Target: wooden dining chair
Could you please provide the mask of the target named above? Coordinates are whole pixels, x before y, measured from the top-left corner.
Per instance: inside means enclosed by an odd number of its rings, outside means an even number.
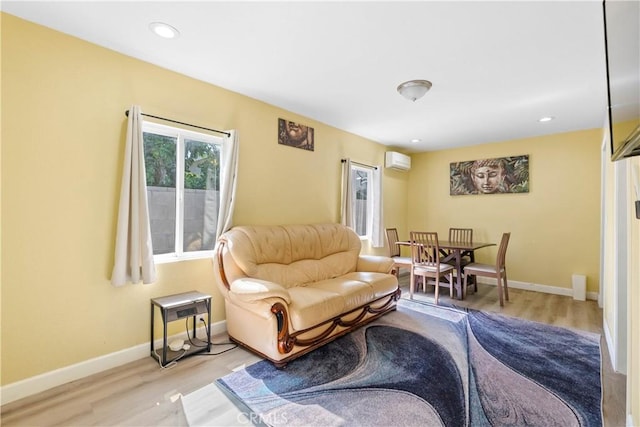
[[[494,277],[497,281],[497,285],[499,296],[500,306],[504,306],[504,300],[509,301],[507,276],[505,259],[506,255],[506,252],[511,233],[507,232],[502,235],[501,241],[496,259],[495,265],[478,263],[471,263],[466,265],[463,270],[464,275],[463,292],[463,299],[465,295],[468,281],[468,277],[472,275],[475,276]]]
[[[471,243],[473,240],[473,229],[469,228],[449,228],[449,241],[462,242],[467,242]]]
[[[450,297],[453,298],[453,274],[454,266],[440,262],[440,250],[438,240],[438,236],[436,232],[411,232],[410,234],[411,254],[412,252],[411,260],[412,262],[410,280],[410,299],[413,299],[413,293],[415,289],[416,276],[422,277],[423,291],[426,291],[426,284],[432,284],[435,286],[435,303],[438,304],[439,296],[439,288],[441,285],[450,287]],[[440,277],[448,276],[449,282],[441,282]],[[428,283],[428,278],[434,279]]]
[[[449,228],[449,242],[458,242],[473,243],[473,228]],[[474,254],[472,250],[471,252],[464,254],[464,252],[460,262],[462,266],[466,265],[475,261]],[[475,291],[477,291],[477,284],[475,278],[472,278],[472,283],[474,286]]]
[[[473,229],[469,228],[449,228],[449,242],[458,242],[473,243]],[[473,262],[473,252],[463,257],[462,262],[463,264]]]
[[[398,232],[396,228],[387,228],[386,231],[387,240],[389,247],[389,255],[392,259],[394,263],[393,268],[394,273],[398,279],[399,277],[399,272],[400,268],[406,268],[410,269],[412,264],[410,257],[401,257],[401,248],[397,243],[399,240],[398,236]]]

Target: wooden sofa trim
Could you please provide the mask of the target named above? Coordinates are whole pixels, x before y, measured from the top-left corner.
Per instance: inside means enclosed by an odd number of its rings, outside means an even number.
[[[373,302],[381,301],[388,298],[388,301],[382,306],[378,308],[373,308],[368,304],[324,322],[314,327],[290,335],[287,330],[278,330],[278,346],[280,351],[281,343],[281,336],[283,340],[292,340],[291,349],[296,345],[307,345],[307,347],[283,359],[276,360],[237,339],[229,335],[230,340],[238,344],[259,355],[263,358],[270,361],[278,368],[283,368],[291,361],[348,333],[357,328],[373,321],[385,314],[396,309],[394,302],[400,298],[401,292],[399,288],[393,294],[382,297]],[[295,338],[299,335],[330,323],[331,331],[322,333],[313,339],[302,340]],[[362,321],[362,316],[358,316],[360,322],[351,321],[347,322],[341,321],[340,318],[361,309],[363,313],[376,313]],[[350,326],[333,335],[328,335],[340,324]],[[279,312],[286,318],[286,310]]]
[[[218,266],[220,274],[221,279],[223,284],[227,290],[230,290],[230,285],[227,278],[224,270],[223,255],[224,246],[227,244],[227,238],[221,237],[218,242],[219,247],[217,251],[218,262]]]
[[[290,334],[289,329],[288,313],[285,306],[281,303],[276,303],[272,306],[271,311],[276,317],[278,330],[277,334],[278,348],[279,353],[286,354],[292,351],[295,346],[315,348],[325,343],[327,338],[339,326],[347,328],[340,332],[345,333],[360,326],[365,323],[374,319],[391,310],[395,309],[395,302],[402,296],[399,287],[393,294],[384,296],[372,301],[365,305],[339,315],[315,326]],[[326,327],[324,330],[314,337],[305,339],[299,338],[300,335]],[[358,315],[352,320],[345,320],[343,319],[359,311]],[[382,306],[375,308],[372,306],[384,300],[386,300]],[[374,314],[363,322],[363,320],[367,314]],[[337,336],[332,336],[331,339],[335,338]],[[303,354],[299,353],[296,356]]]

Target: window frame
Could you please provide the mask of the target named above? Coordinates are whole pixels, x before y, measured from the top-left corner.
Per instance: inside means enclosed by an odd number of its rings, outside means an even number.
[[[184,219],[185,169],[185,139],[200,142],[218,145],[220,152],[220,162],[221,168],[223,163],[223,147],[224,139],[218,136],[189,130],[177,127],[165,125],[144,120],[142,127],[142,132],[155,134],[176,139],[176,168],[175,187],[176,191],[175,232],[174,252],[162,254],[154,254],[154,263],[159,264],[170,263],[179,261],[211,258],[214,254],[214,250],[184,251]],[[220,174],[222,177],[222,172],[220,169]]]

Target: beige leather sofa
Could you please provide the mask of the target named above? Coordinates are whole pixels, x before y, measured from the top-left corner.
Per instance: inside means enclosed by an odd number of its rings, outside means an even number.
[[[394,309],[400,294],[397,278],[391,273],[393,262],[389,257],[360,255],[361,241],[354,231],[339,224],[316,224],[312,225],[267,226],[238,226],[223,234],[217,243],[214,267],[218,286],[225,300],[227,329],[231,339],[280,366]]]

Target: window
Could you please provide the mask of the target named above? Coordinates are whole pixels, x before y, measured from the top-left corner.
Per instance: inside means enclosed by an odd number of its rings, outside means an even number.
[[[210,256],[214,246],[218,216],[222,138],[163,125],[145,122],[143,126],[143,131],[147,192],[154,257],[156,262],[170,260]]]
[[[373,197],[372,190],[372,169],[352,165],[352,170],[351,174],[352,180],[352,187],[354,190],[354,202],[353,209],[355,218],[355,230],[358,235],[363,238],[371,236],[372,222]]]

